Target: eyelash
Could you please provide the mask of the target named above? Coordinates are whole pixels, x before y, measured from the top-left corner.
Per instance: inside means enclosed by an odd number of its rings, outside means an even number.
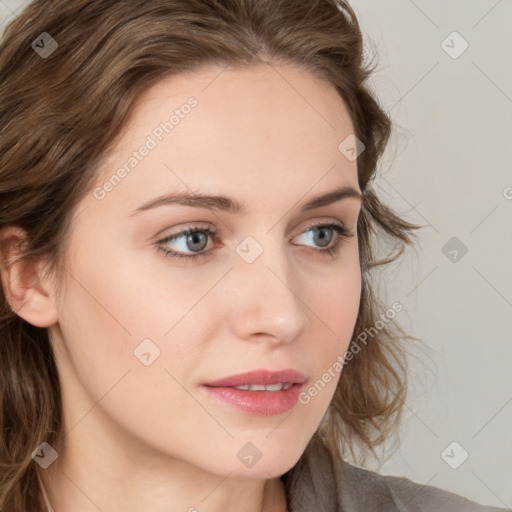
[[[157,242],[158,249],[165,253],[166,257],[193,259],[197,259],[209,255],[209,251],[199,252],[193,255],[182,254],[164,247],[164,244],[170,242],[187,235],[198,233],[204,233],[214,237],[217,233],[208,228],[192,227],[167,237]],[[326,249],[311,249],[315,252],[327,256],[336,257],[340,250],[343,239],[347,239],[356,235],[343,226],[336,224],[326,224],[324,223],[311,226],[302,233],[318,229],[326,228],[334,230],[338,235],[333,246]]]

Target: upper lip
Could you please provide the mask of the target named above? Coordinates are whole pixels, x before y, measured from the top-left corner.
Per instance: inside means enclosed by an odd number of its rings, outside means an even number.
[[[225,387],[230,387],[255,384],[266,385],[281,383],[304,383],[307,379],[305,375],[298,371],[291,369],[289,369],[274,371],[263,369],[234,375],[210,382],[205,383],[206,386]]]

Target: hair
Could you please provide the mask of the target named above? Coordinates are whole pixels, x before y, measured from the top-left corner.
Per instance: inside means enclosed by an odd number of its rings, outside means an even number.
[[[376,293],[371,271],[396,260],[413,240],[417,228],[380,201],[371,185],[394,126],[366,83],[376,67],[365,61],[362,33],[352,7],[341,0],[127,0],[34,0],[4,28],[0,49],[0,229],[16,225],[27,234],[16,261],[32,261],[43,258],[49,261],[49,274],[55,274],[60,287],[66,266],[66,245],[77,203],[90,192],[104,155],[113,147],[132,113],[135,102],[142,93],[167,76],[196,71],[209,64],[236,67],[283,63],[297,65],[336,88],[350,113],[355,135],[365,146],[357,160],[358,182],[364,197],[357,228],[362,280],[360,305],[353,335],[372,328],[377,332],[366,340],[361,352],[344,364],[343,373],[327,412],[314,435],[337,458],[372,451],[396,430],[405,403],[407,367],[405,340],[411,340],[396,322],[388,322],[380,329],[374,328],[384,307]],[[0,290],[0,508],[5,512],[43,510],[39,468],[30,455],[44,440],[52,446],[61,432],[61,398],[58,374],[47,330],[30,324],[12,311],[2,286]],[[57,49],[43,59],[30,45],[45,31],[58,43]],[[398,251],[378,260],[374,241],[388,239]]]

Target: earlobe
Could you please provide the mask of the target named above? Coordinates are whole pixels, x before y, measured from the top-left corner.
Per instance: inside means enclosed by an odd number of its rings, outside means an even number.
[[[48,327],[57,323],[58,317],[53,288],[44,273],[45,261],[34,261],[30,259],[16,261],[21,254],[20,247],[26,239],[26,232],[20,228],[13,226],[0,230],[0,276],[4,294],[13,312],[31,324],[38,327]]]

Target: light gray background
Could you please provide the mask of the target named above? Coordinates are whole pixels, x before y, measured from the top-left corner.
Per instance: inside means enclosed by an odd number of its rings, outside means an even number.
[[[405,308],[396,318],[412,334],[422,339],[427,348],[415,352],[420,363],[411,360],[411,387],[397,451],[390,456],[393,447],[389,444],[384,464],[370,466],[386,474],[404,475],[415,481],[444,488],[485,504],[512,508],[512,274],[510,265],[512,252],[512,30],[512,2],[508,0],[352,0],[367,42],[367,52],[378,52],[379,66],[371,84],[398,126],[382,164],[382,175],[375,185],[385,199],[411,222],[423,224],[420,248],[408,252],[400,263],[382,273],[389,307],[397,299]],[[440,455],[454,440],[470,455],[465,462],[453,470]],[[469,249],[456,263],[443,254],[442,247],[455,236]],[[19,0],[0,0],[1,27],[28,2]],[[467,50],[455,59],[444,50],[459,52],[463,40],[448,36],[455,31],[469,44]],[[453,466],[460,460],[462,451],[458,446],[446,452]]]
[[[412,372],[417,378],[409,399],[398,452],[380,468],[383,473],[405,475],[416,481],[444,488],[485,504],[512,507],[512,268],[512,187],[512,128],[512,5],[510,1],[485,0],[392,0],[357,0],[352,3],[364,31],[379,54],[379,71],[372,83],[385,106],[399,126],[385,162],[378,188],[408,220],[429,226],[422,230],[421,251],[409,253],[400,266],[385,274],[390,302],[397,299],[406,307],[399,320],[432,349],[426,370],[416,364]],[[467,460],[454,470],[439,455],[455,440],[470,454]],[[455,30],[470,44],[467,50],[455,59],[446,54],[441,43]],[[469,250],[458,262],[452,262],[441,252],[444,245],[456,235]],[[451,38],[445,43],[457,49],[457,41]]]

